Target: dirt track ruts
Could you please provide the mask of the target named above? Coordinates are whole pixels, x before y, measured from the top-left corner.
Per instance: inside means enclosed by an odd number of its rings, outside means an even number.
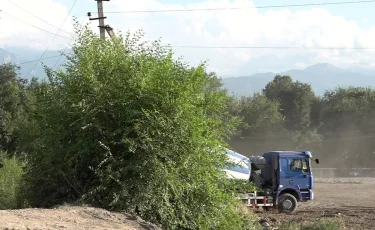
[[[375,178],[369,179],[360,179],[340,179],[323,181],[319,180],[315,183],[315,187],[314,191],[316,200],[304,203],[300,203],[296,213],[292,215],[281,214],[276,211],[264,212],[260,210],[256,211],[259,216],[268,219],[271,223],[272,226],[276,226],[283,222],[296,222],[300,223],[305,222],[311,222],[317,219],[324,218],[337,218],[343,220],[348,229],[375,229]]]

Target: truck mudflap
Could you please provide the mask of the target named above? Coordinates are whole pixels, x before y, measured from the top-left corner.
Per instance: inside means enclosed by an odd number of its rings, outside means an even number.
[[[242,194],[241,193],[237,199],[241,200],[247,205],[245,206],[254,207],[261,207],[274,206],[273,203],[273,197],[271,196],[265,196],[256,192],[253,193]]]

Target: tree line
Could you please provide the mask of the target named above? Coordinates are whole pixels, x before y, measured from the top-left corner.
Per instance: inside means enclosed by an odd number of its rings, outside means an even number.
[[[374,124],[375,104],[375,90],[371,88],[358,87],[338,88],[328,90],[321,96],[316,95],[309,84],[291,80],[291,76],[278,75],[261,90],[263,91],[248,97],[232,97],[229,108],[231,114],[241,117],[243,122],[238,132],[229,139],[231,146],[238,151],[247,155],[258,155],[271,150],[311,150],[314,156],[321,159],[321,167],[353,168],[357,167],[366,168],[374,168],[372,163],[375,159],[375,128]]]

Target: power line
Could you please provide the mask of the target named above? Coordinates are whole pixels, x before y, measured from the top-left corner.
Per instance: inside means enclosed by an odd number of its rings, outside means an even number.
[[[65,49],[62,53],[59,58],[54,65],[52,69],[55,69],[55,67],[60,60],[62,56],[67,50],[73,40],[73,38],[66,47]],[[80,36],[83,29],[83,24],[87,16],[88,15],[86,15],[81,22],[80,25],[82,27],[80,31],[79,30],[79,34]],[[70,54],[72,52],[71,50]]]
[[[16,63],[17,65],[21,65],[30,63],[35,62],[39,60],[43,60],[55,58],[61,56],[61,54],[59,55],[57,55],[43,58],[29,61],[22,62],[20,63]]]
[[[52,56],[39,59],[32,60],[18,63],[15,64],[20,65],[21,65],[35,62],[39,60],[43,60],[50,59],[58,57],[60,57],[56,63],[55,64],[53,68],[54,68],[60,59],[61,57],[66,51],[70,45],[70,44],[73,40],[72,38],[71,41],[67,46],[62,53],[62,54]],[[81,25],[81,27],[83,23],[87,16],[82,20]],[[80,32],[83,30],[82,28]]]
[[[254,49],[279,49],[277,48],[284,49],[302,48],[315,49],[359,49],[366,50],[375,49],[375,48],[368,47],[354,48],[336,47],[330,47],[332,48],[326,47],[225,47],[228,48],[235,48]],[[195,47],[187,46],[165,46],[163,47],[181,48],[222,48],[224,47],[217,47],[193,46]],[[17,64],[24,64],[37,61],[38,59],[30,61],[19,63]],[[45,58],[40,59],[41,60],[48,59],[60,56],[62,55],[55,55],[57,56],[53,56]],[[63,53],[65,53],[67,49],[66,47]],[[67,45],[69,46],[71,45],[69,45],[71,42]]]
[[[70,40],[71,38],[65,36],[59,35],[57,33],[57,35],[53,32],[46,30],[36,26],[24,21],[9,14],[3,11],[1,11],[1,12],[9,17],[10,17],[19,21],[35,28],[43,31],[54,35],[62,38],[68,39]]]
[[[300,46],[302,47],[292,46],[208,46],[188,45],[173,45],[171,46],[163,46],[165,47],[180,48],[201,49],[307,49],[312,50],[316,49],[323,50],[333,50],[342,49],[361,50],[370,50],[375,49],[375,47],[308,47]]]
[[[313,6],[334,5],[352,4],[369,3],[374,3],[375,1],[375,0],[365,0],[363,1],[351,1],[333,2],[313,3],[301,4],[297,4],[277,5],[255,6],[230,7],[220,8],[211,8],[189,9],[172,9],[150,10],[136,10],[124,11],[120,11],[104,12],[109,14],[111,13],[113,14],[120,13],[149,13],[170,12],[179,12],[200,11],[214,11],[233,10],[254,9],[276,8],[298,7]]]
[[[11,3],[17,7],[31,15],[36,18],[53,27],[57,29],[60,29],[56,26],[54,26],[54,25],[39,17],[35,15],[29,11],[25,9],[17,4],[10,0],[7,0]],[[64,30],[60,30],[62,31],[72,36],[73,36],[72,33],[68,32]]]
[[[74,7],[77,2],[77,0],[75,0],[73,4],[65,18],[59,29],[55,34],[53,38],[49,44],[46,49],[30,71],[27,76],[27,78],[34,69],[39,62],[41,58],[42,59],[44,55],[48,50],[50,46],[58,34],[61,28],[64,24]]]
[[[62,54],[52,56],[39,59],[32,60],[18,63],[15,64],[20,65],[21,65],[30,63],[35,62],[39,60],[43,60],[50,59],[58,57],[60,57],[55,64],[53,68],[54,68],[60,59],[61,57],[66,51],[70,45],[73,40],[72,38],[70,42],[67,46],[62,53]],[[83,23],[87,16],[87,14],[83,19],[81,23],[80,22],[81,27]],[[79,31],[82,32],[83,28]]]

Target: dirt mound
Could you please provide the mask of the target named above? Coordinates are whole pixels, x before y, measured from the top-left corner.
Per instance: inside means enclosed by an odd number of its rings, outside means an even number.
[[[103,209],[88,207],[64,206],[53,209],[32,209],[12,210],[0,211],[0,229],[25,229],[29,230],[36,229],[40,230],[45,229],[95,229],[108,230],[112,229],[131,230],[161,230],[161,229],[138,218],[125,213],[115,212],[110,212]]]

